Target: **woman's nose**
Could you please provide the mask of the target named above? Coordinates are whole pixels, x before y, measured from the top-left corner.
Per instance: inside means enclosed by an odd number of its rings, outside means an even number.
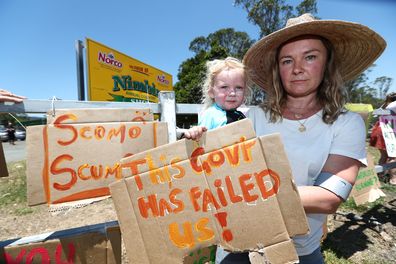
[[[296,60],[293,66],[293,73],[298,74],[302,72],[303,71],[303,67],[301,61]]]

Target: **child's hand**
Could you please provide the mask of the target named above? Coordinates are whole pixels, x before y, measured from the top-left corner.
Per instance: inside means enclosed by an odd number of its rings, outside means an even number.
[[[202,137],[203,133],[207,131],[207,128],[203,126],[195,126],[191,128],[184,132],[184,136],[185,138],[194,140],[198,140]]]

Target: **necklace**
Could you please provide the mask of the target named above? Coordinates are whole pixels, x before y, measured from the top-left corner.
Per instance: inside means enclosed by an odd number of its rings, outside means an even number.
[[[308,119],[307,117],[302,123],[300,120],[296,119],[298,120],[296,120],[300,125],[298,129],[301,133],[305,132],[306,130],[306,126],[304,125]]]
[[[306,117],[303,121],[299,121],[304,117],[304,114],[300,113],[298,113],[291,111],[288,107],[287,109],[292,115],[293,113],[293,115],[295,119],[299,124],[298,130],[302,133],[306,131],[307,129],[305,125],[305,124],[307,121],[309,117],[310,116]],[[310,112],[306,113],[309,114],[309,113]]]

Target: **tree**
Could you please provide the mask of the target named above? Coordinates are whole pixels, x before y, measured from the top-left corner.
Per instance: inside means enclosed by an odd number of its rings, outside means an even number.
[[[178,76],[179,81],[173,86],[176,94],[176,101],[179,103],[200,103],[202,96],[202,84],[205,77],[206,69],[206,62],[209,60],[225,58],[229,56],[235,57],[241,59],[247,50],[252,44],[254,41],[244,32],[238,32],[231,28],[224,28],[210,34],[206,37],[202,36],[195,38],[190,44],[189,50],[195,53],[195,56],[184,61],[180,66]]]
[[[206,61],[217,58],[223,58],[230,56],[242,59],[247,50],[255,42],[244,32],[237,32],[231,28],[225,28],[210,34],[206,37],[200,36],[194,39],[190,44],[189,49],[195,53],[194,57],[186,60],[180,65],[178,76],[179,81],[175,84],[176,99],[178,103],[199,103],[201,96],[201,85],[204,78]],[[293,16],[308,12],[313,14],[317,13],[316,0],[303,0],[300,4],[295,7],[295,13],[292,5],[285,4],[286,0],[236,0],[234,5],[239,5],[247,11],[248,15],[248,20],[259,27],[261,37],[271,33],[283,27],[288,19]],[[264,91],[258,87],[253,87],[252,104],[259,104],[264,98]]]
[[[220,46],[226,51],[227,55],[241,59],[246,52],[254,42],[249,36],[246,32],[240,32],[236,31],[232,28],[226,28],[222,29],[210,34],[206,37],[201,36],[194,39],[190,44],[189,49],[196,54],[200,53],[202,51],[209,52],[214,47]]]
[[[364,72],[360,74],[354,79],[345,83],[345,86],[348,97],[348,101],[352,103],[364,103],[371,104],[375,107],[379,107],[382,103],[385,97],[389,90],[390,86],[392,83],[392,78],[384,76],[376,78],[371,86],[368,81],[369,80],[368,76],[373,69],[377,65],[373,64]]]
[[[234,3],[235,5],[240,6],[248,13],[248,21],[256,25],[260,28],[260,37],[265,36],[283,27],[288,19],[308,12],[313,14],[313,15],[317,13],[316,0],[303,0],[300,4],[295,7],[295,13],[293,10],[293,6],[285,3],[285,0],[235,0]]]
[[[384,99],[386,96],[392,83],[392,78],[386,77],[387,76],[383,76],[381,77],[377,77],[374,82],[375,83],[373,84],[378,86],[378,97],[382,99]]]

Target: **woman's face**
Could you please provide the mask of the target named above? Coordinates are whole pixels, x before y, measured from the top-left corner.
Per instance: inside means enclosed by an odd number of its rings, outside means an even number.
[[[304,97],[311,94],[316,94],[319,86],[323,79],[327,57],[327,51],[321,40],[314,38],[306,38],[302,39],[293,40],[283,45],[279,52],[278,61],[280,76],[283,86],[289,96],[298,97]]]

